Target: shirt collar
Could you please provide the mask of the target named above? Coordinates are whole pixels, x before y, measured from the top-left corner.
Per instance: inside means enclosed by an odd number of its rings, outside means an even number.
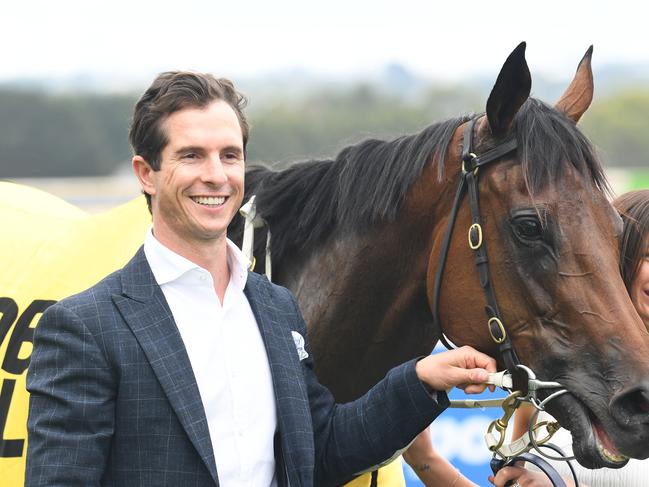
[[[230,272],[230,283],[236,287],[236,289],[243,291],[247,282],[248,272],[251,263],[249,259],[247,259],[241,250],[229,239],[227,239],[227,259]]]
[[[208,272],[198,265],[173,251],[157,240],[154,236],[152,230],[148,230],[144,242],[144,251],[148,262],[158,285],[162,285],[176,280],[188,272],[197,269]],[[248,268],[250,264],[249,260],[245,257],[241,251],[231,240],[227,239],[227,262],[230,273],[230,284],[239,290],[243,291],[247,280]]]

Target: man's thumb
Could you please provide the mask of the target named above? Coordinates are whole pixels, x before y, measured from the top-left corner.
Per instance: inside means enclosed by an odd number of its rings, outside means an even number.
[[[474,384],[483,384],[487,382],[489,375],[487,370],[480,368],[475,368],[473,369],[468,369],[466,370],[468,377],[467,383]]]
[[[456,367],[447,375],[447,380],[450,386],[455,387],[463,387],[474,384],[483,384],[487,382],[488,374],[486,370],[479,368],[467,369]]]

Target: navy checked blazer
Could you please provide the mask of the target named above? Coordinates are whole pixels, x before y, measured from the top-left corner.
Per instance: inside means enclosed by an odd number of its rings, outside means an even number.
[[[55,304],[44,313],[37,327],[27,384],[30,395],[26,487],[43,486],[197,487],[220,485],[206,418],[188,355],[164,297],[141,248],[126,266],[86,291]],[[290,292],[251,272],[244,290],[257,321],[269,359],[277,407],[278,427],[276,438],[277,477],[280,486],[338,485],[401,450],[449,404],[445,392],[429,392],[416,376],[414,360],[396,368],[362,398],[348,404],[336,405],[330,392],[316,380],[310,356],[301,362],[291,333],[293,329],[306,337],[305,323]]]

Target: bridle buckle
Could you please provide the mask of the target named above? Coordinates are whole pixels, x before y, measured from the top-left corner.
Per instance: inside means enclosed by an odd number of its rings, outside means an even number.
[[[478,157],[474,152],[470,152],[463,156],[462,163],[462,169],[463,175],[473,171],[475,177],[479,168],[477,164]]]
[[[497,317],[491,317],[488,321],[488,329],[492,339],[496,344],[501,344],[507,339],[507,334],[504,326],[501,320]]]
[[[468,233],[468,238],[469,246],[472,250],[476,250],[481,247],[483,238],[481,225],[479,223],[475,223],[470,226]]]

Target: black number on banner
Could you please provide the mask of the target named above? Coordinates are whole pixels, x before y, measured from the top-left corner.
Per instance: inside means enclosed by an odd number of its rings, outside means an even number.
[[[13,458],[22,456],[24,444],[24,439],[4,439],[4,432],[8,417],[8,413],[12,398],[16,381],[11,379],[4,379],[0,391],[0,458]]]
[[[14,322],[18,314],[18,307],[14,300],[10,298],[6,297],[0,297],[0,313],[2,313],[2,318],[0,318],[0,344],[2,344],[10,328]]]
[[[19,308],[13,299],[6,297],[0,297],[0,312],[2,316],[0,320],[0,344],[3,343],[11,327],[15,323],[14,329],[10,336],[1,369],[11,374],[20,375],[27,369],[31,357],[23,358],[18,357],[22,344],[26,342],[33,343],[34,328],[30,326],[35,317],[57,301],[50,300],[34,300],[20,316],[16,322]],[[4,434],[8,419],[9,411],[15,388],[16,380],[5,378],[2,382],[0,389],[0,458],[13,458],[23,456],[25,439],[5,439]]]
[[[42,313],[50,306],[56,302],[51,300],[34,300],[20,316],[17,322],[9,342],[2,365],[2,369],[9,373],[19,375],[23,373],[29,365],[30,357],[21,359],[18,356],[22,344],[26,342],[33,343],[34,328],[29,326],[36,315]]]

